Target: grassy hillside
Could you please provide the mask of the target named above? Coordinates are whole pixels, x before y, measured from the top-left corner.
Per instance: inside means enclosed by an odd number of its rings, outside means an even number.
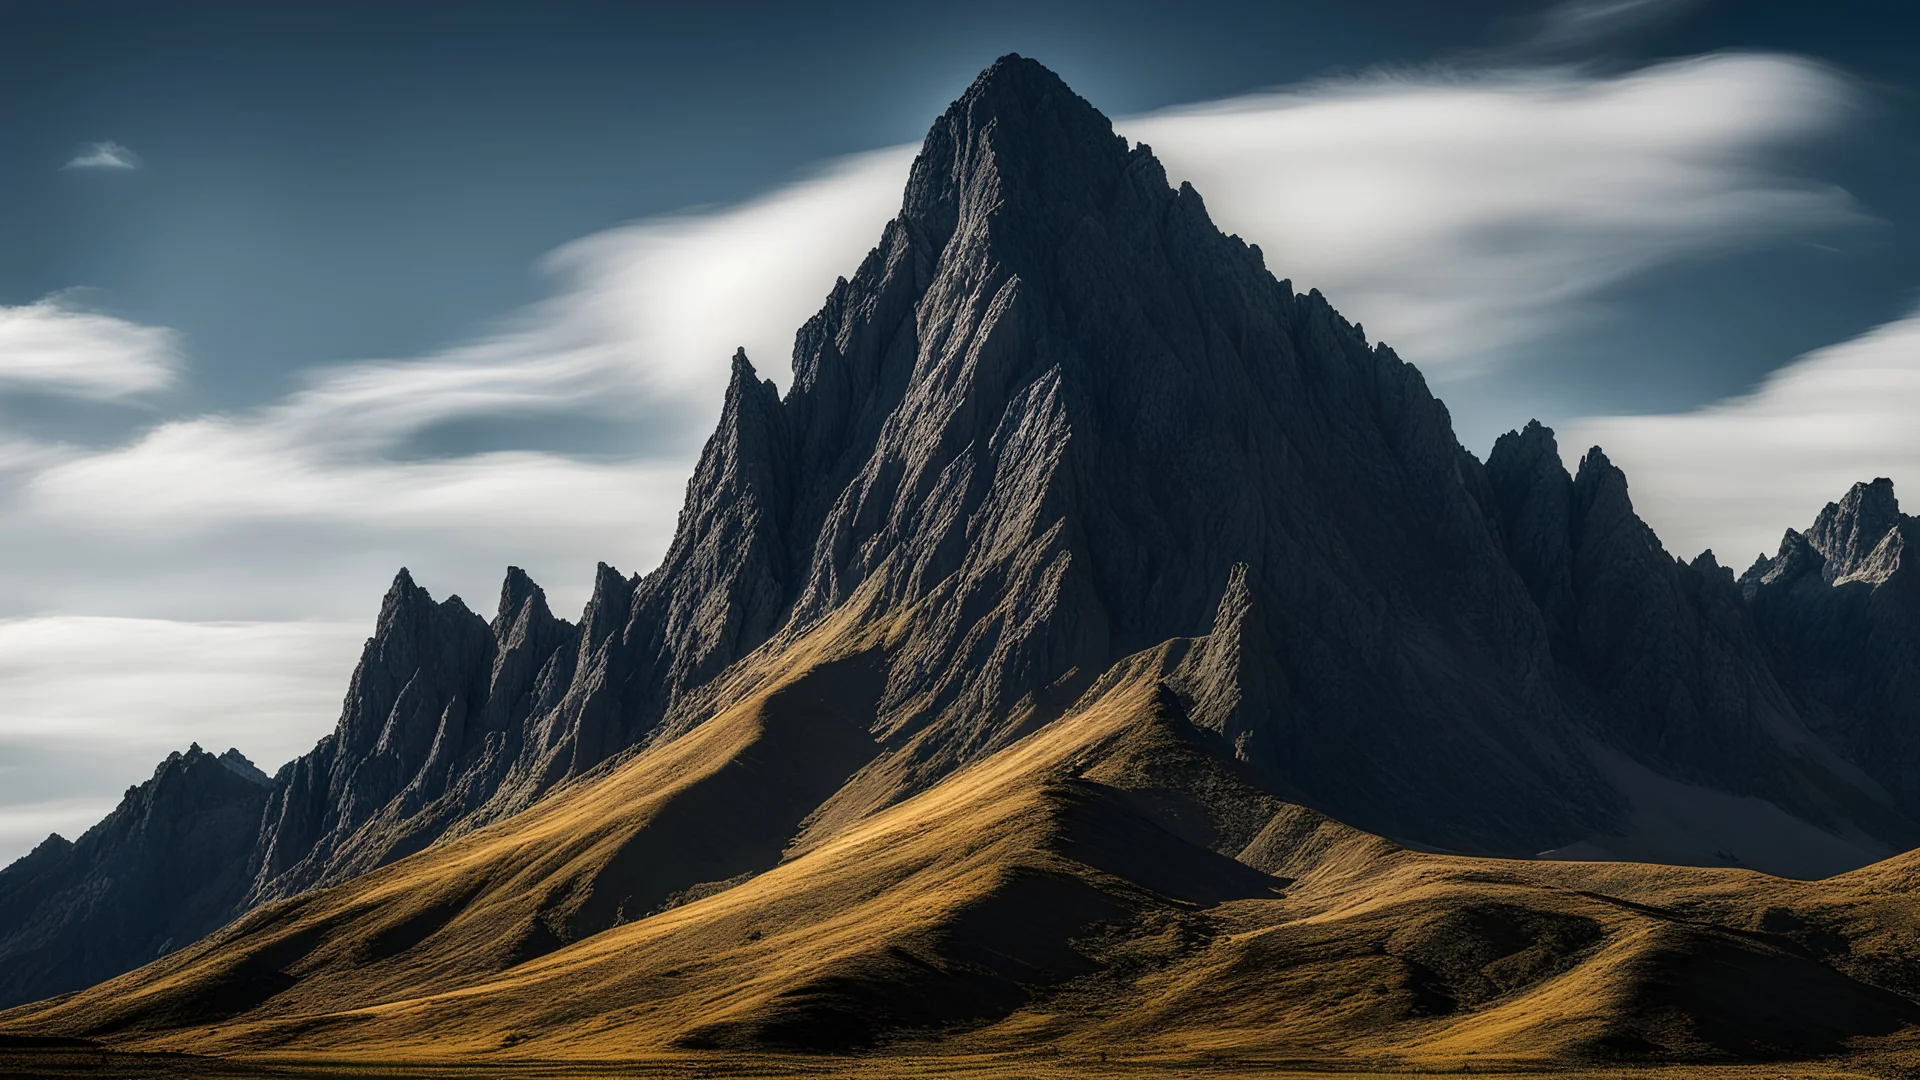
[[[1904,1060],[1920,1021],[1920,908],[1913,899],[1920,861],[1910,856],[1816,883],[1736,870],[1468,858],[1408,850],[1251,787],[1227,752],[1185,722],[1167,685],[1194,650],[1182,640],[1136,655],[1098,678],[1077,702],[1015,743],[911,797],[859,816],[830,805],[836,792],[900,770],[902,749],[869,734],[886,641],[838,622],[733,676],[712,719],[563,790],[518,816],[342,885],[259,910],[205,941],[100,987],[0,1015],[0,1031],[92,1039],[118,1051],[188,1053],[304,1067],[510,1067],[515,1075],[645,1061],[667,1074],[724,1065],[730,1075],[977,1075],[1130,1075],[1182,1063],[1214,1076],[1254,1068],[1528,1069],[1741,1061]]]

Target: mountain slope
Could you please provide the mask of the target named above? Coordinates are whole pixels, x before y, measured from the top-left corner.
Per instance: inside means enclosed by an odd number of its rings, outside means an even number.
[[[1913,518],[1900,512],[1891,481],[1883,478],[1855,485],[1840,501],[1828,504],[1804,535],[1789,529],[1775,558],[1759,560],[1740,580],[1758,620],[1775,644],[1775,664],[1789,673],[1817,729],[1899,797],[1908,814],[1920,812],[1920,710],[1920,569],[1912,566],[1920,529]]]
[[[115,810],[73,843],[52,835],[27,856],[0,871],[0,1003],[18,1003],[85,987],[195,940],[226,922],[248,890],[244,871],[273,783],[235,749],[217,757],[194,746],[163,761],[149,780],[128,790]]]
[[[352,1060],[496,1062],[617,1059],[715,1050],[843,1050],[879,1044],[891,1052],[1125,1054],[1411,1065],[1802,1057],[1845,1049],[1896,1053],[1920,1016],[1920,967],[1903,944],[1917,914],[1911,872],[1897,862],[1817,884],[1768,878],[1748,871],[1477,859],[1412,852],[1266,795],[1205,748],[1168,685],[1205,642],[1173,642],[1117,664],[1063,717],[919,794],[749,879],[523,961],[483,945],[531,914],[529,878],[556,885],[546,896],[584,896],[569,868],[613,865],[580,842],[589,825],[617,815],[619,843],[686,852],[702,819],[672,814],[676,793],[634,801],[666,778],[713,776],[798,716],[802,743],[831,743],[834,724],[860,745],[856,657],[785,656],[776,689],[512,820],[344,884],[266,907],[210,939],[115,982],[6,1020],[10,1029],[108,1038],[129,1047]],[[781,697],[824,678],[841,705],[782,716]],[[788,753],[760,757],[781,776]]]

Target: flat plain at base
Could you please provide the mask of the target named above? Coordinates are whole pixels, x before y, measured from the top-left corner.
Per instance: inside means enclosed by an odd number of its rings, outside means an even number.
[[[1324,1063],[1241,1059],[1081,1058],[1034,1054],[984,1055],[673,1055],[623,1062],[504,1061],[496,1063],[444,1064],[300,1061],[285,1059],[220,1059],[187,1055],[130,1053],[82,1048],[0,1049],[0,1077],[19,1080],[109,1076],[122,1080],[202,1077],[229,1080],[631,1080],[1079,1080],[1332,1080],[1403,1080],[1410,1077],[1497,1077],[1507,1080],[1876,1080],[1911,1075],[1909,1070],[1841,1061],[1770,1064],[1569,1067],[1562,1069],[1484,1067],[1471,1064],[1409,1068],[1338,1067]]]

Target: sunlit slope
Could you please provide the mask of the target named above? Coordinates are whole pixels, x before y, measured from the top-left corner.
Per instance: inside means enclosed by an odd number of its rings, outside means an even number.
[[[1812,884],[1733,870],[1489,860],[1413,852],[1262,792],[1185,720],[1167,686],[1194,651],[1178,640],[1117,665],[1059,718],[920,794],[839,828],[779,862],[779,848],[832,793],[793,779],[823,770],[845,780],[880,753],[860,721],[879,689],[866,653],[830,648],[790,653],[760,670],[765,685],[706,724],[516,818],[349,884],[261,912],[209,943],[77,996],[5,1017],[7,1029],[91,1035],[130,1047],[379,1060],[617,1059],[694,1052],[892,1047],[995,1053],[1052,1047],[1068,1054],[1412,1064],[1806,1057],[1865,1047],[1895,1054],[1915,1022],[1912,869],[1900,860]],[[692,889],[757,869],[765,871],[718,891]],[[600,917],[608,928],[550,947]]]
[[[609,925],[643,916],[731,878],[773,866],[804,815],[871,758],[876,749],[866,730],[878,684],[872,668],[856,657],[817,664],[746,699],[685,736],[640,755],[595,781],[567,789],[517,817],[334,887],[261,908],[200,943],[34,1014],[39,1022],[106,1032],[168,1031],[245,1015],[297,1016],[470,983]]]

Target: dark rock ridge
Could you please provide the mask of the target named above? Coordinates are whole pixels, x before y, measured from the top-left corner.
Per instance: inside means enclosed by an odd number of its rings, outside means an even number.
[[[355,670],[337,728],[310,752],[281,769],[262,825],[260,846],[252,870],[251,901],[289,895],[401,858],[438,838],[448,821],[475,811],[488,800],[522,746],[524,721],[570,680],[577,629],[549,612],[544,593],[518,568],[509,568],[491,624],[467,608],[457,595],[437,604],[402,568],[383,602],[375,630]]]
[[[1828,504],[1805,534],[1788,529],[1776,557],[1759,559],[1740,579],[1740,587],[1772,645],[1772,659],[1795,690],[1798,703],[1817,731],[1896,795],[1904,812],[1920,816],[1920,675],[1920,576],[1909,555],[1920,536],[1914,517],[1900,513],[1891,480],[1883,478],[1855,485],[1840,501]]]
[[[1814,829],[1892,850],[1915,841],[1916,747],[1899,729],[1913,712],[1912,589],[1897,567],[1911,526],[1875,488],[1851,496],[1740,583],[1709,556],[1677,562],[1633,512],[1625,478],[1596,448],[1569,477],[1550,432],[1536,424],[1502,438],[1485,465],[1462,448],[1418,371],[1343,319],[1317,291],[1301,295],[1268,271],[1261,251],[1215,229],[1200,197],[1039,64],[1012,55],[993,64],[933,126],[880,243],[798,332],[786,397],[736,353],[721,418],[689,483],[674,540],[659,569],[629,578],[603,564],[578,627],[555,617],[526,575],[510,570],[491,624],[453,598],[436,604],[403,570],[383,604],[334,733],[275,777],[231,910],[359,873],[523,808],[546,792],[705,719],[737,673],[831,620],[885,629],[874,761],[809,816],[800,846],[1034,730],[1124,656],[1175,638],[1199,638],[1165,688],[1203,740],[1269,792],[1418,845],[1518,856],[1631,830],[1636,807],[1615,761],[1709,792],[1765,798]]]
[[[246,865],[258,837],[262,811],[273,783],[235,749],[217,757],[196,746],[163,760],[149,780],[130,789],[111,813],[74,842],[52,834],[35,849],[0,872],[0,1003],[13,1004],[83,988],[200,938],[230,919],[247,895]]]

